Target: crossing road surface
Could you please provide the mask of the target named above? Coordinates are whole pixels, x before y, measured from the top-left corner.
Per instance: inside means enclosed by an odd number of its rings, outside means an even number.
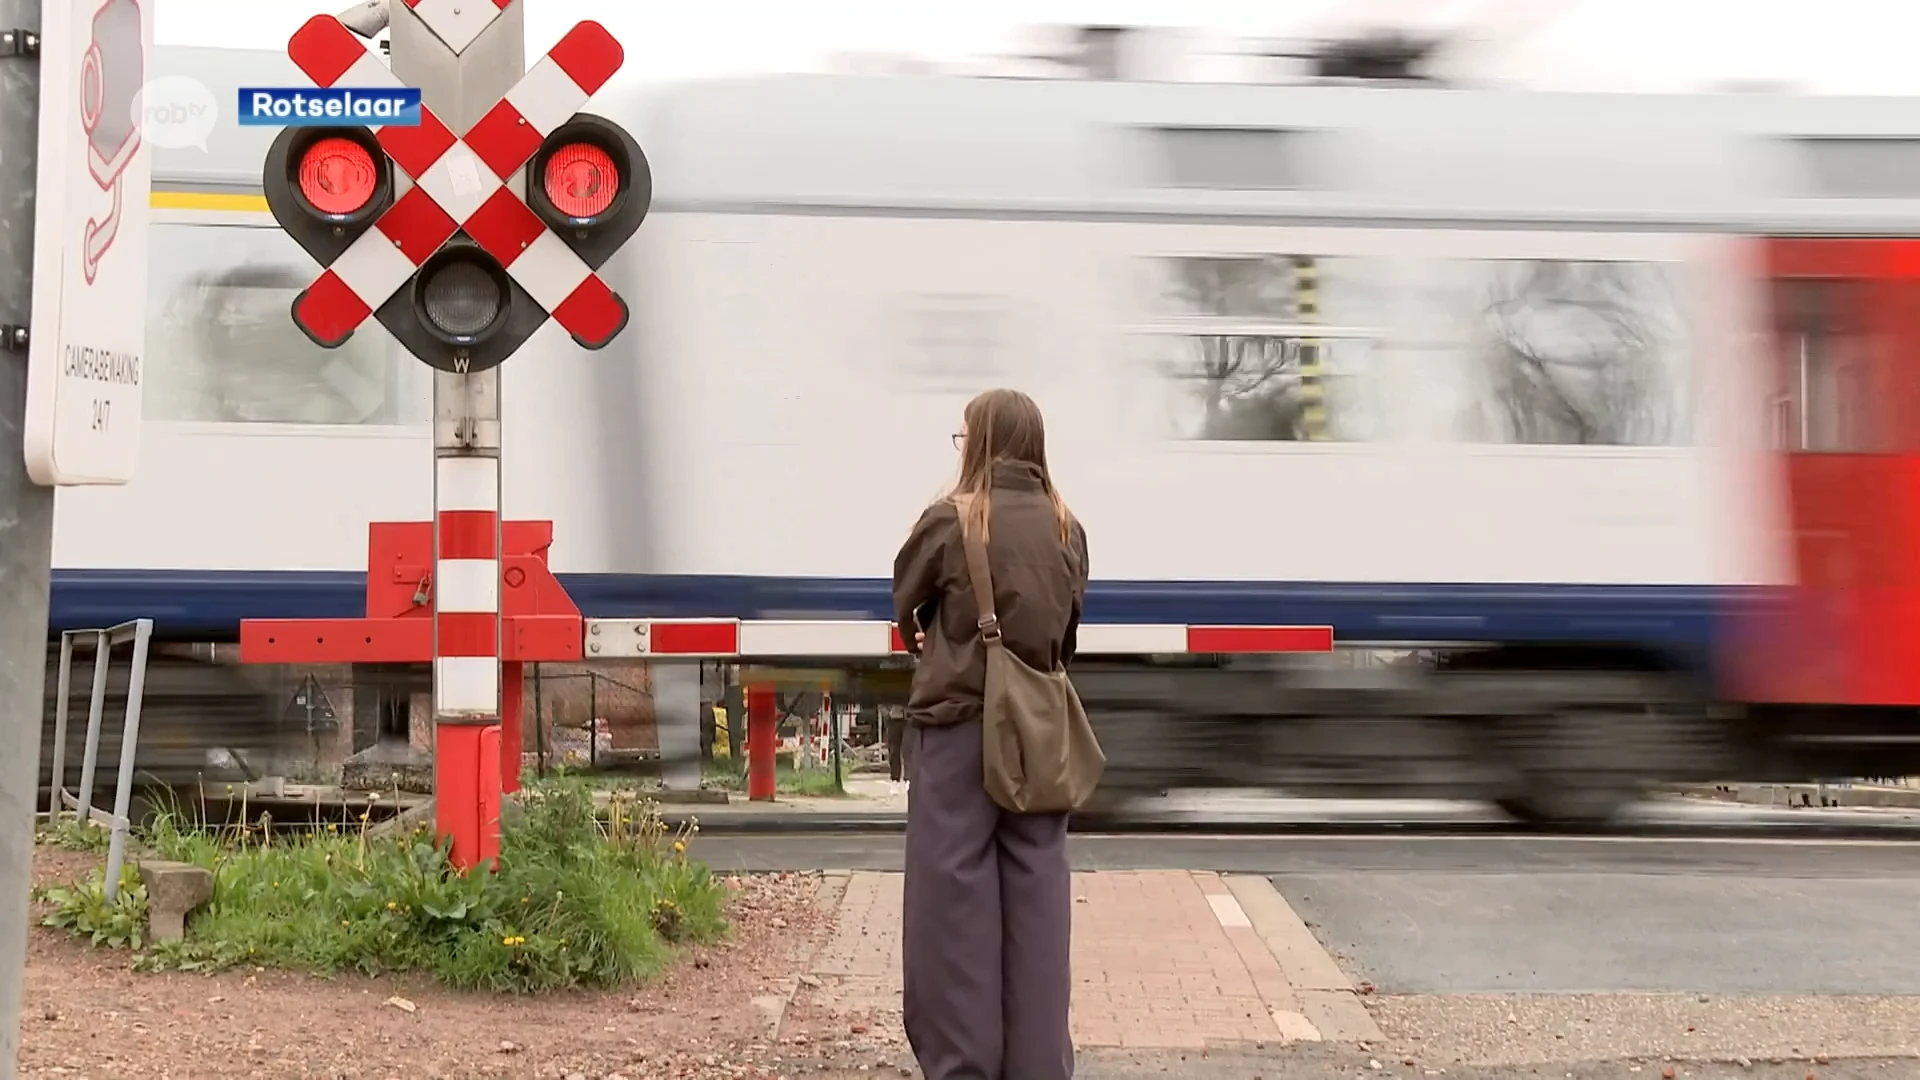
[[[1180,1076],[1304,1080],[1344,1076],[1507,1078],[1697,1078],[1920,1079],[1920,936],[1909,929],[1920,906],[1920,843],[1512,837],[1220,837],[1076,836],[1070,845],[1080,878],[1076,911],[1076,1028],[1083,1051],[1082,1077]],[[845,907],[832,957],[795,996],[788,1018],[797,1032],[877,1032],[869,1068],[910,1062],[897,1037],[897,917],[885,905],[900,861],[898,836],[701,837],[702,853],[719,868],[837,867]]]

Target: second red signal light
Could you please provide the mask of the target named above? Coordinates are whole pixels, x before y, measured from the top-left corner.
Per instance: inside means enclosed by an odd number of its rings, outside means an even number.
[[[636,140],[622,127],[596,115],[581,113],[549,134],[529,163],[527,204],[544,223],[593,270],[597,270],[636,232],[649,210],[652,191],[651,167]]]
[[[603,213],[612,205],[619,191],[620,179],[619,170],[609,155],[598,147],[587,143],[572,143],[557,149],[546,160],[542,178],[546,197],[557,211],[578,222],[589,222]]]

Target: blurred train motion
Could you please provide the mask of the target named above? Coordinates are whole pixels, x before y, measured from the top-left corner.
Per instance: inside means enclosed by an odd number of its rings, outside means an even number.
[[[1399,87],[1226,85],[947,77],[778,76],[601,95],[596,107],[640,134],[656,176],[653,216],[605,273],[634,306],[634,324],[611,349],[588,355],[548,328],[504,368],[508,513],[556,522],[553,567],[587,616],[883,620],[894,547],[954,464],[949,437],[966,398],[995,383],[1028,389],[1048,411],[1056,477],[1093,538],[1089,623],[1332,624],[1340,645],[1387,651],[1366,665],[1268,657],[1096,657],[1075,669],[1123,793],[1197,784],[1489,798],[1534,821],[1603,819],[1650,781],[1805,778],[1914,771],[1920,733],[1920,118],[1897,99],[1576,95]],[[54,629],[149,617],[174,641],[233,641],[240,619],[356,616],[370,521],[424,519],[430,504],[428,376],[372,324],[339,352],[316,350],[289,324],[287,306],[313,268],[270,219],[257,189],[267,131],[222,125],[206,149],[157,152],[147,437],[140,479],[126,488],[60,491]],[[228,102],[237,86],[299,83],[279,53],[161,48],[158,73],[193,75]],[[247,742],[244,723],[204,739],[208,694],[148,705],[154,740]],[[852,694],[871,701],[899,692],[884,663],[845,660]],[[271,725],[280,707],[237,670],[209,674]]]

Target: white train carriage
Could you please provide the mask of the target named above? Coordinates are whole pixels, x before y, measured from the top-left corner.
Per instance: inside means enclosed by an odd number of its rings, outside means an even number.
[[[547,327],[504,368],[506,513],[555,521],[554,568],[590,618],[884,619],[893,547],[954,466],[949,435],[968,396],[995,383],[1029,390],[1048,412],[1056,477],[1094,539],[1091,624],[1331,624],[1344,642],[1532,649],[1692,672],[1732,700],[1905,706],[1920,703],[1920,664],[1897,679],[1860,658],[1918,659],[1896,518],[1839,520],[1818,491],[1905,499],[1897,456],[1920,447],[1920,409],[1890,366],[1920,334],[1878,297],[1911,275],[1920,227],[1920,122],[1897,100],[1547,94],[1338,87],[789,76],[693,84],[643,98],[608,90],[597,107],[641,135],[656,173],[653,215],[605,274],[633,302],[634,323],[614,347],[589,355]],[[184,635],[230,636],[241,619],[356,615],[368,520],[424,519],[429,506],[428,378],[373,325],[334,354],[312,348],[284,314],[313,267],[267,216],[257,188],[265,134],[222,126],[207,148],[158,155],[148,426],[141,478],[126,488],[61,492],[56,541],[56,626],[152,615]],[[161,49],[160,68],[228,87],[298,79],[275,54]],[[1848,610],[1817,633],[1746,614],[1745,598],[1775,589],[1804,600],[1810,584]],[[1814,685],[1728,664],[1730,633],[1744,656],[1813,650],[1842,672]],[[1886,589],[1820,576],[1839,551]],[[1859,286],[1815,312],[1794,283]]]
[[[1532,597],[1578,621],[1587,604],[1667,607],[1701,588],[1790,582],[1777,485],[1757,482],[1770,373],[1753,360],[1760,233],[1911,231],[1912,199],[1813,197],[1829,166],[1806,137],[1903,134],[1897,103],[1031,81],[785,77],[688,86],[651,101],[613,98],[605,109],[645,134],[658,179],[654,215],[608,273],[636,302],[634,330],[605,354],[585,355],[549,327],[506,369],[508,514],[557,521],[556,564],[596,615],[656,594],[679,615],[795,610],[872,614],[898,533],[953,467],[948,432],[965,397],[996,381],[1028,388],[1048,408],[1060,480],[1099,541],[1099,603],[1117,615],[1182,604],[1228,621],[1269,622],[1267,606],[1341,612],[1347,638],[1444,640]],[[263,211],[257,165],[270,133],[224,125],[201,150],[161,151],[157,165],[149,423],[142,477],[129,487],[62,492],[57,541],[62,623],[96,580],[139,608],[216,630],[238,620],[220,598],[245,596],[249,615],[320,615],[363,563],[366,521],[420,519],[429,505],[426,369],[400,356],[376,325],[331,354],[306,343],[283,316],[312,267]],[[163,48],[160,67],[225,86],[298,77],[276,53]],[[1312,432],[1300,406],[1317,384],[1325,405]],[[1317,279],[1317,311],[1301,315],[1301,278]]]

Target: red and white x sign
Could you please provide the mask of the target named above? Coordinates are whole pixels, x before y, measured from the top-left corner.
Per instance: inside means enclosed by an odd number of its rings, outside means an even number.
[[[505,185],[552,132],[572,117],[623,64],[623,50],[602,25],[588,20],[576,26],[460,139],[423,104],[418,126],[376,127],[375,137],[397,167],[415,183],[301,295],[293,315],[318,342],[340,342],[385,302],[455,233],[462,230],[497,260],[526,292],[576,339],[590,346],[601,345],[620,330],[625,316],[622,305],[600,278]],[[402,87],[389,68],[334,16],[316,16],[291,37],[287,54],[318,87]]]

